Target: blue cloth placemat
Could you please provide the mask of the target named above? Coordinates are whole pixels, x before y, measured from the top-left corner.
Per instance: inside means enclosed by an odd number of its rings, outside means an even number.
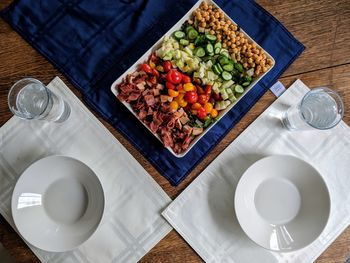
[[[275,58],[276,65],[236,106],[207,133],[184,158],[176,158],[118,101],[110,91],[111,84],[126,70],[185,14],[197,1],[190,0],[62,0],[38,1],[34,0],[17,0],[8,8],[2,11],[2,16],[17,32],[50,61],[82,92],[85,102],[100,114],[120,132],[174,185],[178,185],[247,112],[300,54],[304,50],[304,46],[289,33],[281,23],[252,0],[217,0],[216,3],[231,17],[257,42]]]

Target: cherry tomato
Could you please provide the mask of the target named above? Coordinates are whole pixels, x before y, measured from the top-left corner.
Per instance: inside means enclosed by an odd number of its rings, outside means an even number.
[[[174,84],[179,84],[182,80],[182,74],[178,71],[174,69],[171,69],[167,74],[167,81],[168,81]]]
[[[195,87],[192,83],[188,82],[190,83],[185,83],[183,86],[183,87],[186,92],[189,91],[194,91],[195,89]]]
[[[202,120],[204,120],[206,118],[207,114],[207,113],[204,107],[201,107],[201,108],[197,110],[197,117]]]
[[[208,102],[209,98],[209,96],[205,94],[202,94],[198,96],[198,102],[203,105]]]
[[[212,90],[212,86],[210,85],[206,85],[204,92],[205,90],[205,94],[210,95]]]
[[[201,104],[197,103],[194,103],[194,105],[193,103],[191,107],[193,110],[197,110],[202,107]]]
[[[188,76],[184,74],[182,74],[182,82],[185,83],[191,83],[191,78]]]
[[[145,72],[149,74],[153,74],[153,71],[150,65],[145,63],[143,64],[141,64],[140,69]]]
[[[215,93],[215,91],[212,95],[213,98],[217,101],[218,101],[222,100],[221,95],[219,93]]]
[[[204,107],[205,109],[207,114],[211,113],[211,112],[213,109],[213,104],[212,104],[208,102],[206,103],[205,103]]]
[[[212,109],[212,112],[211,110],[210,114],[212,118],[216,118],[218,115],[218,111],[216,109]]]
[[[184,94],[185,92],[185,91],[182,84],[180,84],[176,86],[176,90],[180,91],[179,92]]]
[[[186,92],[185,96],[184,97],[184,98],[187,102],[193,104],[191,103],[196,103],[198,99],[198,96],[196,92],[194,91],[189,91],[191,92]]]
[[[171,89],[168,90],[168,94],[170,97],[174,97],[173,98],[178,96],[179,94],[179,92]]]
[[[179,108],[179,106],[178,102],[174,101],[172,101],[169,106],[170,106],[171,109],[175,111]]]
[[[156,76],[158,78],[160,75],[158,71],[154,68],[152,68],[152,75]]]
[[[167,81],[166,84],[166,88],[169,89],[174,90],[175,89],[175,85],[170,82]]]
[[[163,68],[165,72],[169,72],[172,68],[172,65],[170,61],[164,61],[163,64]]]

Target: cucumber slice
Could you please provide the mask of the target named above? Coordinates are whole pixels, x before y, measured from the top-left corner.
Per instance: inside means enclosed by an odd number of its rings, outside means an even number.
[[[205,56],[205,50],[201,47],[199,47],[195,49],[194,54],[196,56],[201,58]]]
[[[250,82],[245,82],[241,84],[243,85],[241,86],[246,87],[250,85]]]
[[[228,50],[224,49],[223,48],[220,52],[220,54],[228,58],[230,58],[230,56]]]
[[[191,29],[187,32],[189,33],[187,34],[189,39],[192,40],[196,39],[198,35],[198,33],[195,29]]]
[[[235,69],[236,69],[240,72],[242,73],[243,72],[243,68],[242,64],[239,63],[235,63],[234,65]]]
[[[227,57],[223,56],[221,56],[219,60],[219,62],[222,66],[228,64],[229,63],[229,59]]]
[[[221,51],[222,45],[220,42],[216,42],[218,43],[215,43],[214,47],[215,49],[219,48]]]
[[[205,48],[206,48],[206,52],[209,54],[213,53],[211,54],[213,54],[214,50],[213,45],[209,43],[210,44],[207,44]]]
[[[221,49],[222,48],[215,48],[215,49],[214,53],[217,54],[219,54]]]
[[[195,30],[194,27],[190,26],[187,26],[185,30],[185,31],[187,35],[190,30]]]
[[[175,38],[175,39],[179,40],[184,38],[185,37],[185,33],[183,31],[177,30],[179,31],[175,31],[173,35]]]
[[[205,37],[210,41],[214,41],[212,42],[216,41],[217,37],[216,39],[216,36],[210,34],[206,34]]]
[[[218,69],[220,73],[221,74],[224,70],[220,64],[217,64]]]
[[[232,75],[228,72],[227,71],[223,71],[221,75],[224,80],[231,80],[232,79]]]
[[[231,63],[227,63],[229,64],[225,64],[223,67],[223,68],[225,71],[229,71],[229,72],[233,70],[234,68],[233,64]]]
[[[235,86],[235,92],[241,94],[244,92],[244,88],[240,85],[238,84],[236,85]]]
[[[189,45],[189,41],[185,39],[180,39],[179,43],[184,46],[185,46]]]
[[[218,67],[218,64],[214,65],[212,68],[213,72],[217,75],[220,75],[221,73],[221,72]]]

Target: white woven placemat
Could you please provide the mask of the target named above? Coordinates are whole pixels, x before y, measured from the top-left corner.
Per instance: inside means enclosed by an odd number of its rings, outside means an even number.
[[[288,106],[298,102],[308,89],[299,79],[259,117],[200,174],[196,180],[174,201],[170,204],[163,214],[168,221],[206,262],[266,262],[270,263],[279,262],[313,262],[350,223],[350,129],[343,121],[333,130],[325,131],[290,132],[282,127],[278,117]],[[297,156],[311,163],[321,172],[329,188],[331,197],[331,216],[326,228],[320,237],[309,246],[296,252],[284,253],[271,252],[258,246],[248,238],[238,224],[234,211],[234,190],[243,172],[252,164],[263,157],[275,154],[285,154]]]
[[[72,109],[71,115],[67,121],[61,124],[51,123],[40,121],[26,121],[13,117],[0,128],[0,212],[9,223],[14,227],[11,211],[11,197],[13,189],[18,178],[25,168],[35,161],[46,156],[57,154],[70,156],[80,160],[88,165],[98,176],[102,184],[105,194],[105,212],[99,228],[89,240],[76,250],[65,253],[49,253],[30,246],[30,247],[42,262],[84,262],[97,263],[120,262],[136,262],[143,256],[171,230],[170,226],[162,217],[160,212],[172,201],[155,181],[147,173],[142,167],[115,138],[92,114],[57,76],[48,86],[53,91],[64,98],[70,105]]]

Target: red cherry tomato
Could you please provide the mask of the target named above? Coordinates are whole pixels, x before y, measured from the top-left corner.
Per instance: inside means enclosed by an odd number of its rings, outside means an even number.
[[[153,74],[153,70],[150,66],[149,64],[143,63],[145,64],[141,64],[140,69],[145,72],[149,74]]]
[[[164,61],[163,66],[163,68],[165,72],[169,72],[172,68],[172,65],[170,61]]]
[[[198,96],[198,102],[203,105],[207,102],[208,102],[209,98],[209,96],[205,94],[202,94]]]
[[[185,83],[191,83],[191,78],[188,76],[184,74],[182,74],[182,82]]]
[[[182,74],[178,71],[174,69],[171,69],[167,74],[167,81],[168,81],[174,84],[179,84],[182,80]]]
[[[205,90],[205,94],[210,95],[212,91],[212,86],[210,85],[206,85],[204,92]]]
[[[197,102],[198,98],[198,96],[196,92],[194,91],[189,91],[191,92],[186,92],[185,96],[184,97],[185,101],[187,101],[187,102],[192,104]]]
[[[170,82],[167,81],[166,84],[167,89],[171,89],[174,90],[175,89],[175,85]]]
[[[215,93],[215,91],[212,95],[213,98],[217,101],[218,101],[222,100],[221,95],[219,93]]]
[[[154,85],[158,83],[157,78],[155,76],[151,76],[148,80],[152,85]]]
[[[204,120],[205,119],[207,115],[206,111],[204,107],[201,107],[201,108],[197,110],[197,116],[200,120]]]
[[[153,68],[152,70],[152,74],[158,78],[160,76],[159,72],[155,69]]]

